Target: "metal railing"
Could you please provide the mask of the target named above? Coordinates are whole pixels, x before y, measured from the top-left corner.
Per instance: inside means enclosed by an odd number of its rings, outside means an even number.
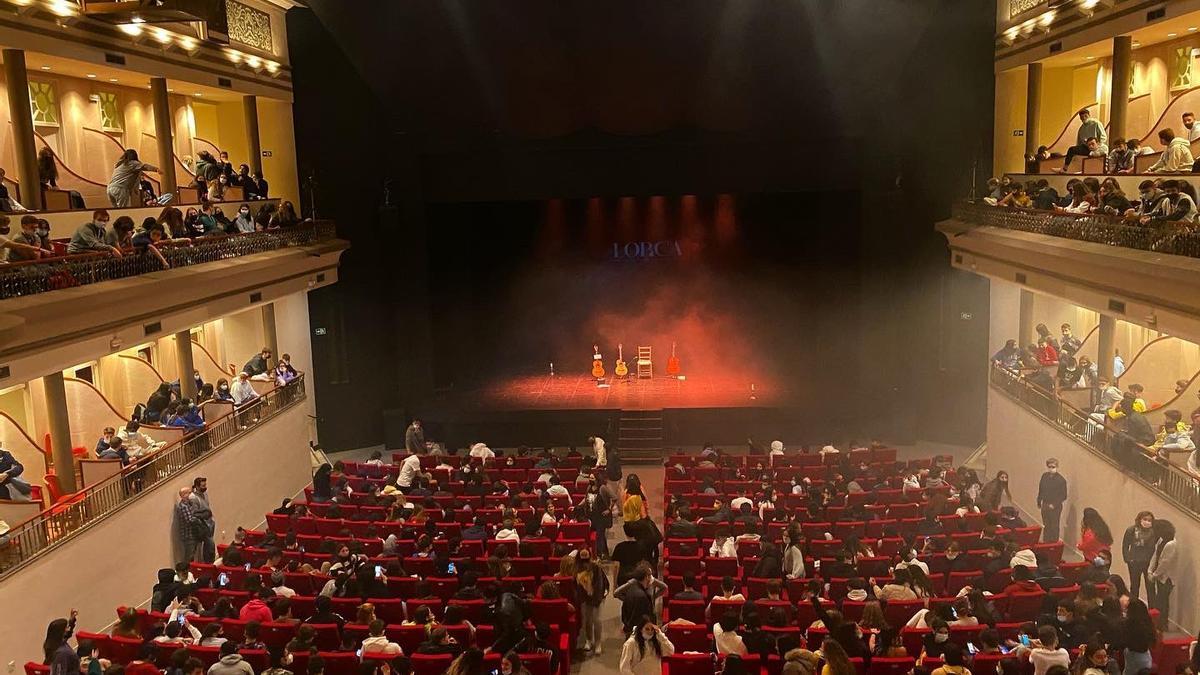
[[[1030,382],[1017,373],[992,363],[990,374],[991,385],[1081,444],[1120,467],[1124,472],[1175,503],[1180,507],[1200,517],[1200,477],[1157,456],[1155,451],[1139,443],[1110,424],[1070,405],[1053,394]]]
[[[205,428],[140,459],[117,474],[64,499],[36,516],[14,527],[0,539],[0,578],[7,576],[33,560],[67,541],[75,535],[124,507],[145,491],[180,474],[193,464],[225,446],[306,398],[305,380],[302,374],[289,383],[266,392],[253,402],[206,424]]]
[[[1019,208],[997,207],[981,202],[958,202],[953,208],[953,217],[967,223],[997,227],[1112,246],[1191,257],[1200,257],[1200,232],[1192,232],[1180,227],[1159,227],[1131,225],[1119,217],[1099,214],[1077,214]]]
[[[71,255],[0,265],[0,300],[125,278],[163,270],[161,262],[149,252],[131,253],[118,257],[103,253]],[[163,245],[158,249],[171,268],[195,265],[291,247],[308,245],[336,237],[335,224],[330,221],[311,221],[292,227],[271,231],[204,237],[193,240],[191,245]]]

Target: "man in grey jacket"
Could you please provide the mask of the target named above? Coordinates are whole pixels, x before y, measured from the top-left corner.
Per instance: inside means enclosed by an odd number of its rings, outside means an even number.
[[[1074,156],[1089,156],[1091,152],[1088,146],[1089,139],[1096,139],[1097,143],[1104,146],[1107,154],[1107,132],[1100,120],[1091,118],[1089,109],[1083,108],[1077,114],[1081,122],[1080,126],[1077,132],[1077,139],[1076,144],[1067,150],[1063,167],[1059,173],[1064,172],[1068,169]]]
[[[196,518],[203,521],[207,527],[206,537],[201,541],[203,562],[210,563],[215,559],[216,550],[214,538],[215,532],[215,520],[207,492],[207,478],[197,476],[194,480],[190,498],[193,504]]]
[[[233,640],[228,640],[220,646],[220,659],[207,670],[208,675],[254,675],[253,667],[238,653],[238,643]]]

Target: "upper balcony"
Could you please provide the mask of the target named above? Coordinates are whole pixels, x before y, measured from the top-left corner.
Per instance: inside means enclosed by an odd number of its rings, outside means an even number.
[[[161,251],[171,267],[164,270],[158,260],[146,253],[115,257],[104,255],[81,255],[0,266],[0,387],[38,377],[49,370],[65,368],[109,352],[193,327],[212,317],[247,309],[285,296],[335,283],[340,256],[350,245],[337,237],[332,222],[308,222],[289,229],[196,239],[192,246],[164,247]]]
[[[1165,232],[1122,224],[1119,219],[1100,215],[1080,215],[994,207],[981,203],[961,203],[954,208],[953,217],[935,225],[947,238],[955,267],[1068,300],[1081,307],[1113,315],[1123,320],[1194,341],[1200,340],[1200,235],[1186,232]]]

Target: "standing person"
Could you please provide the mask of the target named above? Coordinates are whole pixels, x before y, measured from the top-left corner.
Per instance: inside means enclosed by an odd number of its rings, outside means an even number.
[[[1110,550],[1113,543],[1113,538],[1107,524],[1097,511],[1090,507],[1083,510],[1081,525],[1081,537],[1077,547],[1081,552],[1085,561],[1093,561],[1102,550]]]
[[[179,498],[174,511],[175,532],[181,553],[177,559],[192,562],[203,562],[203,538],[207,528],[206,523],[197,516],[196,506],[191,498],[192,488],[184,487],[179,490]]]
[[[623,646],[619,666],[619,675],[659,675],[662,671],[662,658],[675,654],[675,647],[651,617],[643,617],[642,626],[627,639]]]
[[[1170,595],[1175,585],[1175,579],[1180,577],[1182,561],[1177,550],[1176,529],[1168,520],[1160,519],[1154,522],[1154,529],[1159,538],[1148,572],[1148,594],[1150,598],[1150,609],[1158,609],[1160,625],[1169,626]]]
[[[414,418],[406,430],[405,437],[405,446],[407,451],[411,454],[419,454],[424,452],[425,448],[425,438],[421,420]]]
[[[1047,471],[1041,477],[1036,501],[1041,513],[1043,524],[1043,542],[1054,542],[1060,540],[1060,529],[1063,506],[1068,497],[1067,480],[1058,473],[1058,460],[1050,457],[1046,462]]]
[[[607,494],[608,490],[602,489],[603,474],[595,474],[589,484],[587,492],[579,504],[584,507],[587,517],[595,534],[596,548],[597,555],[603,559],[608,557],[609,551],[607,531],[612,525],[612,502]]]
[[[592,446],[596,461],[595,464],[597,472],[607,465],[607,457],[604,439],[598,436],[594,436],[587,439]]]
[[[24,470],[23,465],[8,451],[0,443],[0,499],[30,502],[32,490],[29,484],[23,479],[19,478]]]
[[[1158,640],[1158,635],[1146,604],[1136,597],[1130,600],[1125,619],[1121,626],[1121,634],[1125,639],[1123,675],[1136,675],[1152,667],[1152,652]]]
[[[640,478],[635,474],[630,474],[626,480],[626,484],[621,493],[622,516],[625,523],[636,522],[648,518],[648,506],[645,494],[641,485]]]
[[[601,653],[601,631],[600,608],[608,592],[608,582],[607,575],[601,567],[592,560],[590,551],[585,548],[577,551],[575,566],[575,583],[581,623],[581,634],[585,652],[594,649],[596,654]]]
[[[141,177],[144,172],[159,172],[158,168],[140,161],[136,150],[131,148],[126,150],[115,166],[107,188],[107,194],[113,207],[122,208],[142,205],[139,198]]]
[[[270,369],[269,361],[272,355],[272,350],[268,347],[263,347],[260,352],[250,359],[244,366],[242,371],[248,374],[251,378],[264,379],[260,376],[265,376]]]
[[[1149,600],[1152,593],[1150,588],[1149,567],[1154,555],[1158,541],[1158,535],[1154,528],[1155,518],[1151,511],[1143,511],[1138,513],[1134,523],[1124,533],[1122,545],[1122,557],[1128,566],[1131,598],[1139,598],[1142,580],[1144,577],[1147,582],[1147,599]]]
[[[667,588],[665,583],[655,578],[650,563],[643,561],[636,570],[632,578],[613,591],[613,597],[622,601],[621,618],[625,634],[629,635],[637,628],[645,616],[655,617],[655,601]],[[600,653],[598,646],[595,654]]]
[[[190,499],[194,505],[196,518],[204,523],[206,530],[204,538],[199,542],[202,546],[203,559],[198,562],[212,563],[215,559],[216,551],[214,537],[216,529],[214,517],[209,496],[207,490],[207,479],[203,477],[194,478]]]
[[[46,637],[43,644],[44,665],[49,665],[51,675],[77,675],[80,671],[80,659],[75,649],[71,648],[69,641],[75,628],[77,617],[77,610],[71,609],[69,619],[60,618],[51,621],[47,628]]]

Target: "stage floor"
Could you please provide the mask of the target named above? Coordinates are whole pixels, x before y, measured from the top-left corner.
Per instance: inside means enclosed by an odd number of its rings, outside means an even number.
[[[624,379],[609,378],[607,387],[597,386],[597,381],[588,375],[540,375],[509,378],[489,383],[465,396],[463,402],[466,406],[484,409],[513,410],[715,408],[775,406],[781,404],[783,393],[774,382],[751,381],[732,375],[718,377],[688,376],[684,379],[676,379],[665,376],[639,380],[631,376]]]

